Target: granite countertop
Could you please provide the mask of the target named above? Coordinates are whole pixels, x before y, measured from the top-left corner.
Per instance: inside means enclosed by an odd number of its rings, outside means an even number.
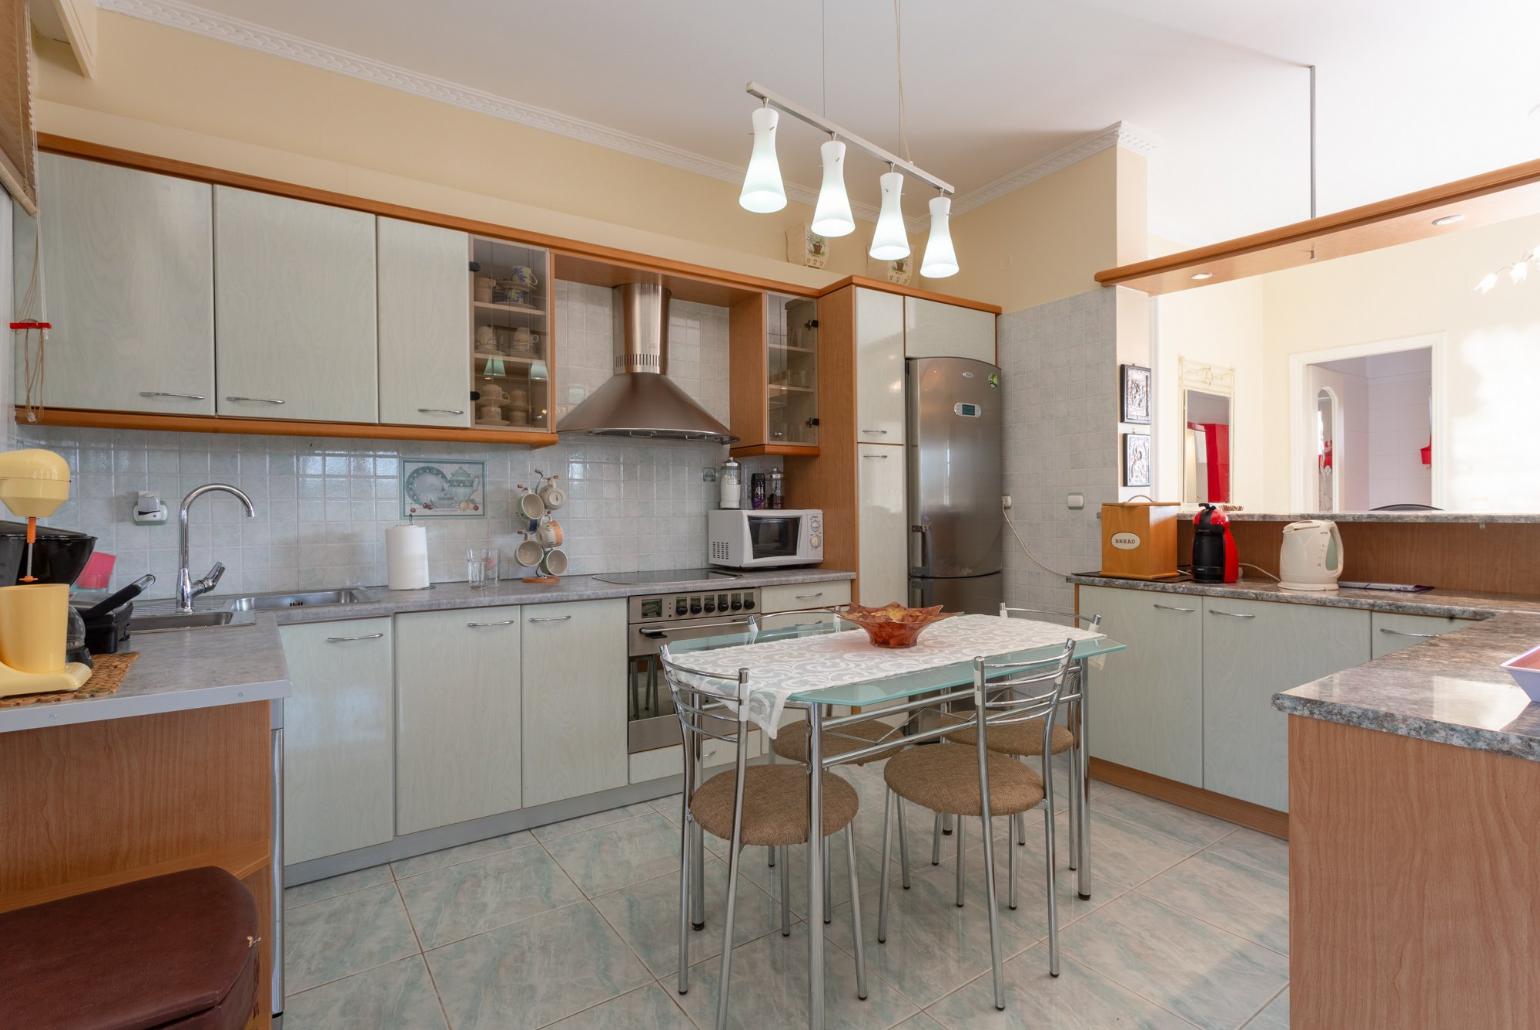
[[[281,625],[373,618],[409,612],[624,598],[641,594],[755,588],[791,584],[849,581],[854,573],[812,568],[749,571],[727,578],[633,585],[603,583],[591,575],[565,577],[555,584],[529,584],[513,579],[472,590],[466,583],[446,583],[421,591],[392,591],[382,588],[364,588],[365,600],[353,604],[307,607],[257,613],[247,621],[220,627],[133,633],[132,648],[140,654],[115,694],[0,709],[0,733],[282,698],[291,693],[278,630]],[[223,602],[219,595],[203,595],[195,606],[200,610],[219,609]],[[151,601],[142,606],[151,610],[168,605]]]
[[[1070,577],[1077,583],[1161,592],[1364,609],[1401,614],[1444,616],[1471,620],[1467,626],[1273,696],[1273,706],[1286,713],[1447,744],[1540,761],[1540,704],[1532,704],[1500,664],[1540,643],[1540,599],[1439,590],[1416,594],[1355,590],[1313,593],[1286,591],[1269,581],[1244,581],[1234,584],[1202,584],[1189,581],[1143,582],[1087,574]]]
[[[1286,590],[1271,580],[1243,579],[1233,584],[1196,583],[1190,580],[1146,581],[1107,577],[1094,573],[1071,575],[1072,581],[1080,584],[1182,594],[1210,596],[1249,600],[1349,608],[1403,614],[1441,616],[1466,619],[1485,619],[1504,612],[1520,612],[1540,615],[1540,598],[1478,593],[1439,589],[1418,593],[1343,589],[1336,591],[1305,592]]]

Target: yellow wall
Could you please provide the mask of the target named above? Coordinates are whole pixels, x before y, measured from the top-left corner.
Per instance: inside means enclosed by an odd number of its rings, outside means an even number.
[[[66,47],[40,40],[37,121],[39,130],[264,176],[813,286],[865,270],[870,224],[833,243],[829,267],[819,272],[786,262],[785,231],[811,218],[810,208],[794,203],[773,216],[753,215],[737,206],[738,185],[122,15],[102,11],[97,76],[81,78]]]
[[[1126,247],[1143,231],[1143,158],[1113,147],[952,219],[952,229],[962,271],[941,287],[948,292],[991,300],[1010,312],[1058,300],[1096,288],[1093,273],[1119,264],[1120,178],[1122,195],[1138,199],[1138,209],[1131,214],[1141,227],[1136,234],[1124,229]]]

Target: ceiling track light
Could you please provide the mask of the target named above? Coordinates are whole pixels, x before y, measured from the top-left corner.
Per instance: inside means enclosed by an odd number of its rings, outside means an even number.
[[[759,212],[779,211],[786,203],[774,147],[775,120],[762,130],[762,120],[782,112],[821,131],[831,138],[822,145],[823,180],[810,229],[821,236],[832,237],[853,233],[855,225],[844,186],[843,161],[848,146],[866,152],[889,167],[881,177],[882,204],[869,255],[880,261],[900,260],[911,253],[900,201],[905,176],[927,183],[941,194],[930,201],[931,224],[920,274],[932,279],[957,274],[958,264],[949,229],[950,199],[956,191],[950,183],[787,98],[774,94],[755,82],[749,82],[745,91],[763,103],[754,113],[755,143],[739,204],[749,210]],[[780,201],[773,206],[751,207],[770,192],[765,187],[773,171],[774,195]]]
[[[1494,271],[1486,273],[1475,286],[1475,292],[1482,294],[1489,294],[1500,284],[1502,277],[1506,275],[1510,283],[1516,286],[1525,282],[1529,278],[1530,265],[1533,261],[1540,268],[1540,246],[1537,246],[1517,261]]]

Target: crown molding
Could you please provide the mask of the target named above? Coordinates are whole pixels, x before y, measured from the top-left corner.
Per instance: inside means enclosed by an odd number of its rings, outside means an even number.
[[[1147,154],[1158,148],[1158,142],[1153,135],[1120,121],[1057,150],[1034,162],[959,196],[953,203],[953,213],[962,213],[984,205],[1036,181],[1113,147],[1122,147],[1138,154]]]
[[[742,182],[744,167],[597,123],[394,65],[206,9],[181,0],[98,0],[99,9],[170,27],[414,95],[733,184]],[[1158,146],[1153,137],[1121,121],[953,200],[954,215],[980,206],[1115,145],[1146,154]],[[816,204],[818,189],[787,181],[787,198],[811,207]],[[853,215],[874,224],[880,210],[874,205],[852,201]],[[928,216],[905,216],[910,233],[923,234],[928,226]]]

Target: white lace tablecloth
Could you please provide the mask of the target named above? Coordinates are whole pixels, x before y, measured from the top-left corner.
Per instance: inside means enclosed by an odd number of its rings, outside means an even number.
[[[863,629],[785,638],[765,642],[673,654],[672,661],[685,670],[735,678],[741,668],[749,668],[749,718],[772,736],[776,734],[786,702],[793,696],[819,690],[890,678],[1033,648],[1063,645],[1066,639],[1098,639],[1105,634],[1047,622],[987,615],[962,615],[929,626],[912,649],[884,649],[872,645]],[[736,696],[734,684],[692,677],[694,688]]]

